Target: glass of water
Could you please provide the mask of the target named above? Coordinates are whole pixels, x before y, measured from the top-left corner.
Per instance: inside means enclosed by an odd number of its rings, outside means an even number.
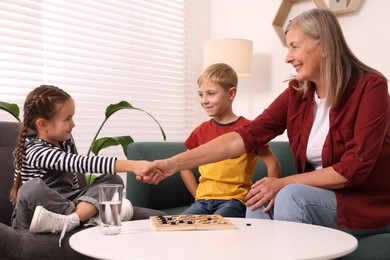
[[[99,187],[99,201],[100,207],[99,211],[100,223],[100,233],[103,235],[113,235],[120,234],[121,230],[121,207],[123,192],[123,185],[115,184],[100,184]]]

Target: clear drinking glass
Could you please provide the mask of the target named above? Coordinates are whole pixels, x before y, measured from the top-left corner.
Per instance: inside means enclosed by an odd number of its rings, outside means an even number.
[[[115,184],[100,184],[99,187],[99,201],[100,207],[99,211],[100,223],[100,233],[103,235],[113,235],[120,234],[121,230],[121,207],[123,192],[123,185]]]

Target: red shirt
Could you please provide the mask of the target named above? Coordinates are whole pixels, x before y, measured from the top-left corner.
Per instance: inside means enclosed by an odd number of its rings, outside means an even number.
[[[329,131],[322,150],[322,163],[324,167],[332,166],[340,174],[349,180],[347,187],[334,190],[337,200],[338,226],[354,229],[375,229],[390,225],[390,101],[386,79],[376,74],[367,72],[359,82],[357,75],[349,82],[349,86],[344,98],[339,106],[330,109],[329,120]],[[250,123],[235,130],[242,136],[247,151],[251,151],[267,143],[275,137],[283,133],[286,129],[291,149],[294,155],[297,170],[300,174],[305,171],[307,145],[309,136],[314,119],[314,87],[310,88],[306,94],[297,91],[292,87],[297,85],[297,80],[289,81],[289,87],[260,115]]]
[[[184,143],[185,146],[189,149],[193,149],[212,140],[217,137],[226,133],[234,131],[238,127],[246,124],[251,121],[241,116],[233,122],[226,124],[221,124],[215,121],[213,118],[203,123],[194,129],[193,131]]]
[[[199,166],[199,170],[200,174],[199,183],[196,193],[195,200],[236,200],[241,201],[244,205],[246,202],[246,196],[249,191],[252,184],[252,177],[256,168],[257,158],[257,154],[254,152],[250,153],[246,153],[236,158],[224,160]],[[212,140],[217,137],[223,134],[234,131],[238,127],[251,122],[243,117],[239,117],[238,119],[232,122],[225,124],[218,123],[213,119],[204,122],[195,129],[184,143],[188,149],[193,149]]]

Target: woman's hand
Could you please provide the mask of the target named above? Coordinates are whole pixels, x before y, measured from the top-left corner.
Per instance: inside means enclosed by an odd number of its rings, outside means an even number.
[[[266,177],[261,179],[254,184],[252,186],[246,197],[247,201],[247,206],[253,211],[259,208],[264,204],[268,203],[268,205],[264,208],[263,212],[267,212],[273,207],[277,193],[285,186],[283,181],[284,180],[280,178]]]

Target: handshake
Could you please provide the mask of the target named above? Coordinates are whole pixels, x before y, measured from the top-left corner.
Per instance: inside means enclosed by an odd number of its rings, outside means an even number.
[[[166,178],[172,175],[179,170],[174,167],[174,163],[169,159],[162,160],[157,160],[152,162],[146,161],[128,161],[133,165],[131,171],[136,174],[136,179],[145,183],[157,185],[161,181]]]

